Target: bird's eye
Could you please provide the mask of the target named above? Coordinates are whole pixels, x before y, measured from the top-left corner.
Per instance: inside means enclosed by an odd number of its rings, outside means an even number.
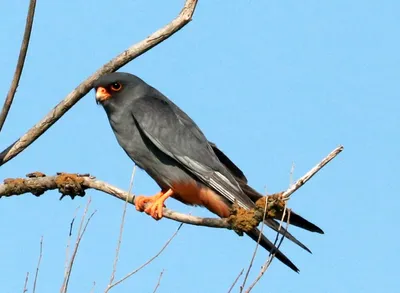
[[[116,82],[112,84],[111,85],[110,87],[112,91],[118,91],[122,89],[122,87],[121,83],[117,82]]]

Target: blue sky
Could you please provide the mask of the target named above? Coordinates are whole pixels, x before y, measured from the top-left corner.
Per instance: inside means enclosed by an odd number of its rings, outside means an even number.
[[[399,126],[400,26],[398,1],[200,1],[193,21],[178,34],[129,64],[122,70],[136,74],[171,98],[195,120],[210,140],[216,142],[245,172],[252,186],[260,191],[276,192],[288,188],[291,164],[295,162],[294,178],[298,178],[339,144],[344,144],[345,151],[293,196],[289,206],[322,228],[326,235],[311,234],[292,228],[292,232],[313,250],[312,256],[285,240],[282,249],[301,270],[300,274],[294,273],[276,260],[253,292],[375,292],[384,288],[386,292],[399,292],[398,267],[400,246],[396,223],[400,203],[397,186],[398,159],[400,154]],[[180,11],[184,1],[70,1],[39,1],[26,65],[12,109],[0,137],[0,148],[6,147],[46,114],[68,93],[106,61],[168,22]],[[58,192],[50,192],[39,198],[30,195],[0,199],[1,240],[0,245],[0,282],[3,292],[21,292],[27,270],[33,275],[38,257],[40,237],[44,235],[43,256],[36,292],[56,292],[62,283],[65,251],[70,222],[76,208],[86,204],[87,198],[58,200]],[[95,104],[93,91],[84,98],[43,136],[16,158],[0,168],[0,178],[17,177],[36,170],[51,174],[59,171],[89,173],[127,190],[133,164],[117,144],[103,110]],[[159,292],[226,292],[241,269],[246,268],[254,249],[254,242],[230,231],[189,226],[184,226],[165,252],[149,266],[112,291],[117,292],[152,292],[161,271],[165,270]],[[91,209],[97,211],[82,242],[70,283],[70,292],[89,292],[96,281],[96,292],[102,292],[109,280],[124,202],[98,192],[88,190],[87,195],[92,197]],[[117,279],[139,266],[157,252],[179,225],[169,220],[155,221],[129,206],[117,275]],[[5,96],[11,80],[20,45],[28,1],[15,0],[4,3],[0,12],[0,79],[0,91]],[[154,182],[140,170],[135,178],[134,193],[150,195],[158,191]],[[202,208],[188,208],[170,199],[166,206],[179,211],[204,216],[211,215]],[[250,280],[254,279],[267,254],[260,250]]]

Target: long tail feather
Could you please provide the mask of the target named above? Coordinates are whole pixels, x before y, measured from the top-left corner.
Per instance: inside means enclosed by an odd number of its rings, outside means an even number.
[[[263,235],[261,235],[261,238],[259,244],[265,249],[271,253],[275,253],[275,257],[281,261],[283,263],[294,271],[299,273],[299,269],[281,252],[278,248],[274,246],[274,244],[270,241]],[[252,238],[257,243],[261,232],[259,229],[255,229],[250,232],[247,235]]]

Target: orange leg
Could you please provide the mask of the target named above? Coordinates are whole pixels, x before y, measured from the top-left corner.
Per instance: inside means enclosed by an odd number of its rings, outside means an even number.
[[[163,209],[165,200],[173,194],[173,193],[172,189],[170,189],[165,192],[162,191],[153,196],[136,196],[135,199],[135,205],[137,210],[141,212],[143,212],[143,211],[157,220],[161,219],[163,216]]]

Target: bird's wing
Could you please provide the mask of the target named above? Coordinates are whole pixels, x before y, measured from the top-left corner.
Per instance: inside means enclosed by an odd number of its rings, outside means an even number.
[[[158,149],[181,164],[182,166],[206,185],[213,189],[233,203],[237,201],[239,205],[245,208],[252,208],[254,204],[243,192],[234,178],[219,161],[204,135],[195,123],[186,115],[179,115],[175,109],[180,109],[164,96],[149,95],[138,99],[132,104],[132,114],[134,118],[143,132]]]
[[[242,170],[235,164],[231,161],[229,157],[222,152],[216,145],[215,143],[209,142],[214,152],[218,158],[221,163],[231,172],[234,177],[239,179],[243,181],[246,185],[248,181]]]

